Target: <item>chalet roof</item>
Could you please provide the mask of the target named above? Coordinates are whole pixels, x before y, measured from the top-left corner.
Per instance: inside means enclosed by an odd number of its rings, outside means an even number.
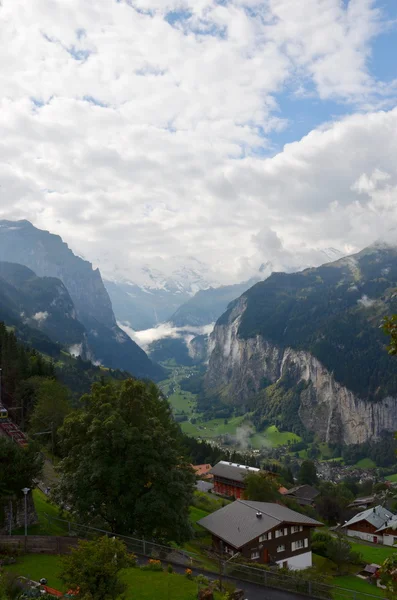
[[[364,569],[364,572],[371,574],[375,574],[381,567],[380,565],[373,563],[369,564],[368,563]]]
[[[375,498],[374,496],[371,496],[363,498],[358,498],[354,500],[350,505],[349,503],[349,507],[356,507],[363,506],[367,505],[372,504],[375,502]]]
[[[199,465],[192,465],[192,467],[195,472],[196,476],[201,477],[199,476],[207,475],[212,468],[212,465],[210,464],[201,464]]]
[[[289,496],[293,496],[297,498],[311,501],[319,495],[319,491],[315,488],[309,485],[305,484],[304,485],[296,486],[288,490],[283,495]]]
[[[377,531],[377,532],[381,532],[385,530],[391,528],[389,529],[397,530],[397,516],[388,511],[391,516],[391,518],[382,525]]]
[[[243,482],[245,477],[249,473],[258,473],[260,469],[253,467],[225,461],[219,461],[209,472],[211,474],[228,479],[239,482]]]
[[[198,491],[207,492],[213,489],[214,488],[214,484],[210,482],[206,481],[199,480],[196,484],[196,488]]]
[[[394,517],[393,513],[380,505],[366,510],[359,513],[343,525],[344,528],[347,528],[353,525],[362,521],[366,521],[378,529],[382,527],[391,517]]]
[[[254,539],[283,523],[300,524],[310,526],[322,526],[323,524],[311,518],[278,504],[270,503],[257,502],[245,500],[238,500],[201,519],[198,523],[211,533],[218,537],[231,546],[237,549],[242,547]],[[256,514],[261,514],[260,519]]]

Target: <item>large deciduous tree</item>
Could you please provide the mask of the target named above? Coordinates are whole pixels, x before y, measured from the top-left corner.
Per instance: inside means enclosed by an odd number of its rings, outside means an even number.
[[[277,483],[274,477],[265,473],[250,473],[245,478],[245,486],[244,497],[249,500],[263,502],[276,502],[280,497],[278,490],[279,485]]]
[[[182,542],[190,537],[189,508],[194,487],[194,475],[181,450],[179,428],[173,420],[169,405],[161,396],[155,385],[132,380],[128,380],[117,386],[94,384],[91,394],[82,398],[83,409],[69,414],[59,432],[62,455],[66,456],[61,463],[61,479],[55,494],[58,500],[69,506],[71,512],[86,523],[100,523],[115,532],[132,534],[165,542],[170,541]]]

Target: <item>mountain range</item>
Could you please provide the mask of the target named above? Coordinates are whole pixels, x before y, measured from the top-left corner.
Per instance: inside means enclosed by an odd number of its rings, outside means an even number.
[[[36,228],[29,221],[0,221],[0,260],[3,264],[3,279],[5,283],[2,306],[3,312],[11,312],[15,321],[17,311],[23,324],[49,335],[54,340],[66,346],[73,353],[82,355],[97,363],[127,371],[136,376],[157,380],[163,376],[163,369],[151,361],[146,354],[117,324],[110,299],[98,269],[94,270],[91,264],[75,255],[59,236]],[[27,267],[29,271],[15,265]]]
[[[397,247],[378,243],[355,255],[297,273],[274,273],[264,281],[256,284],[230,305],[228,309],[218,320],[210,337],[210,357],[205,382],[206,397],[237,406],[243,411],[252,411],[258,428],[274,421],[286,429],[301,433],[306,430],[314,432],[325,442],[351,444],[379,438],[383,432],[397,430],[397,363],[386,351],[387,339],[380,328],[385,315],[397,312]]]

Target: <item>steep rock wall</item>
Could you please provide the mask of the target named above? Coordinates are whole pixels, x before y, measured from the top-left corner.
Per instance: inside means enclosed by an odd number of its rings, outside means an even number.
[[[245,299],[241,298],[229,314],[226,322],[222,321],[216,325],[210,339],[211,352],[205,385],[208,391],[221,393],[225,400],[245,406],[263,386],[265,379],[273,383],[288,374],[297,382],[304,381],[309,384],[301,394],[300,399],[299,416],[306,429],[316,432],[322,441],[349,444],[359,443],[378,438],[383,431],[397,431],[397,397],[387,397],[376,403],[366,402],[336,381],[333,375],[311,353],[276,346],[259,336],[249,339],[241,339],[238,335],[238,327],[245,308]]]

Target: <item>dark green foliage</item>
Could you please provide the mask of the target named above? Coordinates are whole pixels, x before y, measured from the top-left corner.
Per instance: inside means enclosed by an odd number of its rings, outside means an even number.
[[[322,520],[332,525],[344,522],[346,513],[347,507],[354,499],[354,495],[349,488],[349,487],[342,483],[340,484],[334,484],[330,482],[324,482],[319,486],[320,496],[315,499],[316,509]]]
[[[245,478],[245,483],[246,487],[244,493],[244,498],[254,501],[263,502],[275,502],[280,499],[280,495],[278,491],[279,484],[275,478],[265,473],[261,473],[257,474],[253,473],[247,475]]]
[[[326,557],[337,565],[338,574],[348,573],[348,566],[352,564],[357,565],[363,561],[359,553],[353,551],[350,543],[347,539],[340,535],[335,536],[325,532],[315,532],[312,537],[312,551],[316,554]]]
[[[120,539],[103,537],[93,541],[79,541],[78,548],[73,548],[70,555],[62,557],[62,564],[60,576],[67,588],[74,591],[80,600],[115,600],[122,597],[127,588],[127,584],[120,579],[120,570],[135,565],[135,557],[128,554],[125,544]]]
[[[156,362],[163,362],[174,359],[178,365],[189,366],[193,366],[194,361],[189,354],[187,346],[183,338],[164,338],[152,343],[149,348],[148,353],[151,359]]]
[[[191,376],[180,381],[180,386],[183,390],[191,392],[193,394],[199,395],[203,393],[204,385],[204,372],[199,372],[199,373]]]
[[[253,422],[259,430],[265,429],[268,425],[273,424],[277,426],[280,430],[290,431],[302,436],[305,429],[299,417],[300,395],[307,388],[309,384],[303,381],[295,381],[291,375],[285,375],[276,383],[267,387],[257,394],[253,402],[254,407]]]
[[[317,477],[315,464],[309,460],[304,460],[301,465],[298,476],[298,480],[299,484],[315,485],[318,481]]]
[[[397,299],[394,293],[397,286],[397,250],[393,248],[374,248],[365,250],[353,257],[320,267],[293,274],[275,273],[265,281],[257,284],[243,295],[248,303],[239,327],[239,335],[245,339],[259,335],[279,346],[305,350],[317,357],[334,375],[337,380],[363,398],[375,401],[388,395],[393,395],[397,387],[397,371],[392,357],[384,351],[387,340],[381,328],[384,316],[397,310]],[[226,312],[221,319],[227,319]]]
[[[214,465],[221,460],[232,462],[239,464],[245,464],[251,466],[259,466],[257,463],[257,459],[250,454],[244,455],[235,451],[229,451],[210,444],[205,441],[183,435],[182,440],[186,453],[190,457],[193,464],[209,464]]]
[[[362,444],[355,444],[342,447],[341,454],[347,464],[355,464],[362,459],[369,458],[375,462],[380,467],[386,467],[394,464],[396,460],[396,456],[397,442],[392,433],[384,432],[378,441],[369,441]]]
[[[97,523],[120,533],[132,534],[165,542],[174,541],[181,542],[190,538],[189,509],[195,479],[178,440],[180,433],[177,424],[173,421],[170,407],[153,384],[147,385],[142,382],[127,380],[118,386],[94,384],[91,394],[82,399],[83,408],[67,417],[60,432],[62,453],[65,457],[61,464],[61,480],[56,495],[59,502],[69,505],[72,514],[87,523]]]
[[[0,472],[0,499],[9,496],[16,495],[21,496],[21,489],[25,487],[32,487],[34,479],[40,476],[43,464],[43,460],[37,448],[34,444],[29,444],[28,448],[22,448],[12,441],[5,437],[0,437],[0,465],[2,465]]]

